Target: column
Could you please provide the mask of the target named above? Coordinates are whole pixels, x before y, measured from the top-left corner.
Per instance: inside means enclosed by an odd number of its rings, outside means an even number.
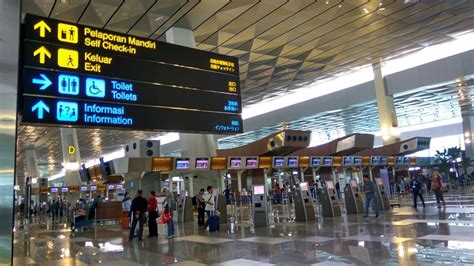
[[[242,174],[246,171],[244,170],[238,170],[237,173],[237,190],[238,192],[242,192]]]
[[[457,91],[459,99],[459,103],[461,111],[462,122],[464,139],[465,147],[465,157],[470,157],[468,158],[474,159],[473,133],[474,129],[474,114],[470,92],[470,88],[465,86],[461,81],[457,86],[458,91]]]
[[[21,1],[13,0],[0,0],[0,30],[1,34],[0,49],[0,156],[0,212],[3,216],[0,220],[0,265],[12,265],[12,250],[13,246],[12,233],[14,222],[13,210],[15,175],[16,143],[17,107],[17,95],[18,97],[17,85],[19,66],[18,62],[20,23],[20,7]]]
[[[374,84],[376,97],[377,107],[379,115],[380,126],[382,135],[382,140],[384,145],[395,143],[400,141],[400,135],[398,123],[393,97],[392,95],[388,95],[384,78],[381,69],[381,64],[380,60],[376,60],[378,61],[372,63],[372,65],[374,76]]]
[[[34,178],[39,178],[39,172],[38,168],[37,159],[36,153],[34,149],[29,149],[27,150],[26,151],[26,163],[27,171],[26,176],[28,176]]]
[[[81,185],[81,181],[80,176],[78,171],[80,168],[81,161],[78,142],[76,128],[60,128],[61,137],[61,141],[64,167],[66,172],[65,175],[65,186],[77,186]]]
[[[34,184],[33,179],[37,180],[39,176],[39,172],[37,162],[36,153],[34,149],[29,149],[25,151],[25,152],[27,172],[26,173],[27,181],[25,187],[27,189],[23,190],[26,192],[25,207],[26,210],[30,210],[31,206],[31,200],[33,199],[31,193],[33,185]],[[30,216],[29,211],[25,213],[25,217],[30,218]]]
[[[216,142],[212,134],[180,133],[180,148],[182,157],[207,157],[216,156],[216,148],[217,150]],[[220,173],[216,171],[200,171],[189,174],[190,178],[195,175],[199,177],[191,183],[189,189],[190,195],[195,195],[194,191],[200,190],[200,186],[206,188],[207,185],[222,186],[222,182],[219,182],[220,178]],[[189,29],[173,27],[166,32],[166,38],[167,42],[192,48],[196,48],[193,31]],[[193,188],[196,184],[196,190]],[[206,177],[206,181],[202,179]],[[224,187],[221,188],[221,192],[224,188]]]

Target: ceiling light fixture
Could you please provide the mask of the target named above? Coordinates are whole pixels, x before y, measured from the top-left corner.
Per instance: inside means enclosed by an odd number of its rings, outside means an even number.
[[[329,4],[329,0],[328,0],[324,3]]]
[[[368,14],[369,12],[370,11],[366,8],[363,8],[364,13]]]

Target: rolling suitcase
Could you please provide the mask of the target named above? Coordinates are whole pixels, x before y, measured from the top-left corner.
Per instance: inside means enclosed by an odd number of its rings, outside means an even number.
[[[214,232],[219,231],[220,224],[219,221],[219,217],[213,212],[212,212],[208,222],[209,226],[209,232]]]

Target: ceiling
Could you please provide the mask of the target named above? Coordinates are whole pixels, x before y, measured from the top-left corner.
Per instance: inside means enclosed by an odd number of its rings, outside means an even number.
[[[312,131],[311,138],[313,142],[320,143],[326,142],[353,133],[372,133],[380,131],[380,127],[377,108],[375,100],[363,104],[348,106],[344,109],[336,110],[320,113],[293,121],[283,123],[238,135],[222,138],[218,140],[218,145],[219,149],[226,149],[244,145],[262,138],[279,131],[286,127],[295,130],[307,130]],[[394,103],[400,128],[434,122],[448,120],[461,117],[461,112],[473,112],[472,106],[469,102],[474,92],[474,80],[472,77],[462,81],[462,83],[456,83],[456,82],[429,87],[425,87],[398,95],[394,95]]]
[[[42,176],[54,175],[62,171],[62,167],[63,157],[61,149],[61,139],[60,128],[49,127],[21,126],[18,131],[17,160],[17,176],[20,182],[27,171],[26,164],[26,150],[31,149],[35,149],[39,171]],[[133,131],[127,131],[96,129],[85,129],[77,128],[78,144],[82,161],[86,161],[98,158],[105,154],[113,152],[121,148],[132,139],[149,139],[157,137],[164,133]]]
[[[404,0],[349,0],[343,1],[325,0],[129,0],[22,0],[22,14],[29,13],[163,41],[165,33],[172,26],[185,27],[193,30],[197,48],[238,57],[240,65],[241,88],[244,106],[286,94],[305,85],[355,69],[378,58],[391,58],[415,51],[430,45],[451,40],[451,35],[473,29],[474,19],[474,2],[465,0],[423,0],[418,3],[404,4]],[[56,173],[62,160],[59,129],[55,128],[20,126],[18,141],[18,177],[21,182],[24,174],[24,150],[36,147],[42,176]],[[133,138],[156,137],[158,133],[78,129],[81,156],[83,160],[94,158],[101,154],[113,151]],[[355,114],[364,120],[375,121],[374,112],[368,112],[362,107],[353,106],[348,109],[345,116],[340,117],[336,114],[319,114],[314,117],[331,116],[346,131],[356,131],[369,128],[352,124],[350,129],[345,121]],[[376,122],[371,122],[372,127],[377,126]],[[373,109],[376,104],[370,103]]]
[[[139,0],[23,0],[23,13],[29,13],[154,39],[165,40],[165,32],[172,26],[185,27],[193,30],[197,48],[238,57],[240,65],[241,86],[244,104],[250,104],[285,94],[294,89],[357,67],[378,58],[392,58],[436,43],[452,40],[451,34],[472,29],[474,21],[474,2],[465,0],[423,0],[418,3],[404,4],[403,0],[353,0],[347,1],[321,0]]]

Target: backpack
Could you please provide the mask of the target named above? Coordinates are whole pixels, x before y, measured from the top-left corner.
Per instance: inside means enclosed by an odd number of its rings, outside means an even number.
[[[193,198],[192,196],[192,204],[193,206],[197,206],[197,199],[195,195]]]

